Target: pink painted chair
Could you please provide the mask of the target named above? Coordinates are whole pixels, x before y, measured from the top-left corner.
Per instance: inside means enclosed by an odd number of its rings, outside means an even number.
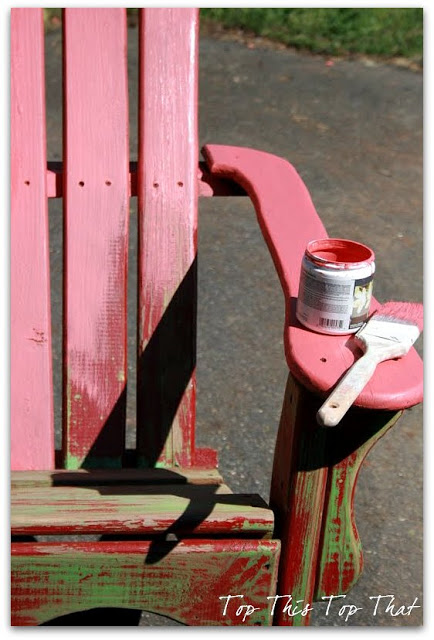
[[[154,611],[190,625],[306,625],[310,616],[289,616],[278,606],[272,618],[267,597],[286,593],[309,604],[323,595],[346,593],[356,581],[362,569],[362,554],[353,516],[353,496],[358,471],[367,452],[404,410],[422,400],[422,364],[414,348],[404,360],[383,363],[339,427],[327,430],[316,425],[315,414],[326,394],[355,359],[345,337],[328,337],[302,329],[294,314],[301,260],[307,241],[327,235],[301,179],[286,160],[252,149],[209,145],[202,150],[206,163],[198,163],[197,72],[198,13],[197,9],[148,9],[140,12],[139,157],[137,166],[129,163],[125,9],[66,9],[63,14],[64,98],[63,162],[60,167],[46,162],[43,23],[42,9],[11,9],[11,260],[11,311],[12,625],[38,625],[68,613],[108,607]],[[217,452],[195,446],[195,346],[197,197],[239,194],[240,188],[251,197],[285,294],[285,353],[290,372],[278,435],[269,505],[257,495],[232,494],[217,471]],[[54,436],[47,198],[63,198],[64,234],[63,417],[61,451],[55,451]],[[127,293],[129,198],[137,195],[139,216],[139,276],[137,382],[137,445],[134,453],[125,448]],[[220,599],[228,594],[244,594],[243,603],[256,608],[244,621],[237,604]]]

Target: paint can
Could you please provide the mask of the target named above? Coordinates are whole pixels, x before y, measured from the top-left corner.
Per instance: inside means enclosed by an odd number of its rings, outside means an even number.
[[[317,332],[328,334],[344,334],[355,333],[368,318],[373,286],[373,276],[375,271],[374,252],[368,247],[360,243],[344,239],[326,238],[312,241],[308,244],[302,261],[298,296],[296,310],[296,317],[304,326]]]

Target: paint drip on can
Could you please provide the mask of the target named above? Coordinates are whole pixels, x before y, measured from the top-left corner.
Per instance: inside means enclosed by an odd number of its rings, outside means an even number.
[[[344,239],[326,238],[312,241],[308,244],[302,261],[298,296],[296,310],[296,317],[304,326],[317,332],[329,334],[347,334],[356,332],[368,318],[372,294],[373,278],[375,270],[374,253],[370,248],[360,243]]]

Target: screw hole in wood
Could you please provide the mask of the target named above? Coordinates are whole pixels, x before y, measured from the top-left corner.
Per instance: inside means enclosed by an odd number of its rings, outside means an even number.
[[[81,187],[83,187],[85,183],[83,182],[85,181],[79,181],[78,185]]]

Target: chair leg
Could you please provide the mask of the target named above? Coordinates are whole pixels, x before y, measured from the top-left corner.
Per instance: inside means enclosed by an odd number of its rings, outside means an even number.
[[[278,579],[277,594],[281,597],[274,610],[274,624],[285,626],[305,626],[309,624],[310,613],[309,609],[313,599],[324,501],[327,482],[327,468],[317,462],[323,448],[325,432],[316,426],[314,404],[318,404],[315,397],[289,374],[277,439],[271,484],[270,505],[275,512],[276,529],[273,537],[281,539],[281,556]]]
[[[329,431],[327,442],[327,452],[329,471],[324,509],[319,561],[314,600],[319,601],[323,596],[345,594],[355,585],[363,569],[363,557],[362,548],[354,517],[354,498],[357,479],[362,464],[368,453],[380,438],[396,423],[402,412],[379,411],[352,409],[339,426]]]
[[[282,545],[277,592],[281,597],[274,610],[274,625],[304,626],[309,624],[311,604],[325,595],[343,594],[355,584],[362,570],[362,552],[354,520],[353,505],[354,491],[359,469],[369,450],[395,422],[399,415],[392,412],[351,409],[337,428],[320,428],[316,422],[316,413],[323,400],[309,391],[289,375],[278,433],[271,486],[270,505],[275,512],[276,526],[274,537],[281,539]]]

